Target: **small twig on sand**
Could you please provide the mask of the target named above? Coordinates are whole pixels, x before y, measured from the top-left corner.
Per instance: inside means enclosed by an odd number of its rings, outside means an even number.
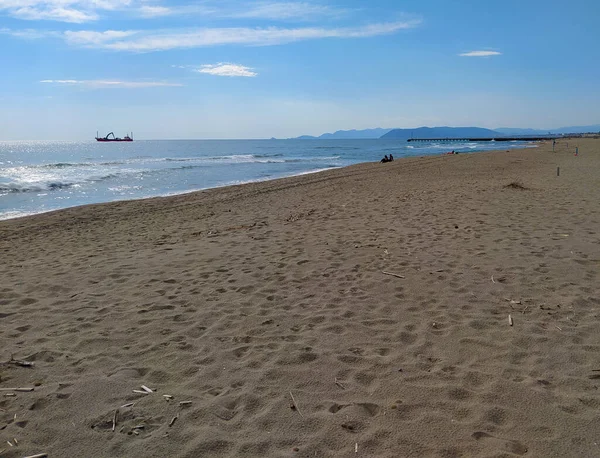
[[[304,418],[293,395],[291,391],[289,393],[291,397],[293,404],[293,408],[299,413],[302,418]]]
[[[509,314],[508,317],[508,321],[510,326],[513,326],[513,320],[511,314]]]
[[[27,361],[14,359],[12,354],[10,360],[3,364],[10,364],[23,367],[32,367],[34,366],[34,362]]]
[[[492,283],[497,283],[494,281],[494,277],[492,274],[491,279]]]
[[[48,454],[46,453],[40,453],[42,454],[38,454],[30,456],[29,456],[23,458],[47,458],[48,456]]]
[[[178,415],[174,416],[176,417],[173,417],[169,424],[169,427],[173,426],[173,425],[176,421],[178,419]]]
[[[163,397],[167,400],[172,400],[173,398],[173,396],[172,395],[164,394]]]
[[[121,406],[121,408],[129,408],[134,406],[136,404],[133,402],[129,403],[128,403]]]
[[[355,453],[358,453],[358,443],[355,443]]]
[[[337,378],[334,379],[336,385],[340,387],[341,389],[345,389],[344,385],[337,380]]]
[[[155,392],[151,389],[144,385],[142,385],[141,388],[148,393],[152,393]]]
[[[399,278],[404,279],[405,277],[405,276],[389,272],[383,271],[381,272],[386,275],[390,275]]]
[[[112,432],[114,432],[117,424],[117,417],[119,412],[118,408],[117,410],[115,410],[112,423]]]
[[[529,307],[530,306],[527,306],[523,309],[522,314],[526,314],[525,313]]]
[[[188,406],[192,404],[192,401],[181,401],[179,404],[180,407],[183,407]]]
[[[30,392],[34,391],[34,388],[32,387],[25,387],[23,388],[0,388],[0,392],[12,391],[19,392]]]
[[[563,329],[558,326],[554,326],[560,331],[563,331],[561,330]]]
[[[147,391],[137,390],[132,390],[133,393],[140,394],[148,395],[149,393]]]

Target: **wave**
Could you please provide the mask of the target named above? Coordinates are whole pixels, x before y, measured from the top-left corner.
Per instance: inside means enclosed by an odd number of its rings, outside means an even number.
[[[107,174],[105,175],[88,177],[82,180],[57,180],[39,181],[27,182],[23,180],[19,181],[10,181],[0,182],[0,194],[19,193],[38,193],[48,191],[57,191],[78,186],[84,183],[92,183],[117,178],[119,174]]]
[[[254,162],[261,163],[307,162],[339,159],[341,156],[314,157],[298,158],[284,158],[284,154],[280,153],[273,154],[237,154],[217,156],[175,157],[162,157],[158,158],[140,157],[120,160],[96,162],[92,161],[88,162],[60,162],[44,164],[25,165],[3,169],[4,172],[9,172],[17,170],[40,170],[89,168],[121,166],[143,166],[149,164],[172,163],[209,163],[213,162],[222,163],[228,162],[233,163],[250,163]]]
[[[0,182],[0,193],[20,193],[35,192],[37,193],[45,191],[52,191],[56,190],[65,189],[73,186],[77,183],[58,182],[54,182],[41,184],[34,184],[4,183]]]

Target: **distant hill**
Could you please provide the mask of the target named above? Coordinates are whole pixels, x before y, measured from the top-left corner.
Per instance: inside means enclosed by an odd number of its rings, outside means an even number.
[[[503,135],[508,136],[536,136],[547,135],[552,131],[539,129],[521,128],[497,128],[495,130]]]
[[[475,137],[489,137],[502,136],[499,132],[489,129],[474,127],[419,127],[421,128],[409,129],[394,129],[382,136],[383,139],[399,139],[422,138],[452,138]]]
[[[542,129],[532,129],[510,128],[500,128],[494,130],[496,130],[504,135],[547,135],[548,133],[555,134],[580,133],[591,133],[600,132],[600,124],[595,125],[562,127],[555,129],[550,129],[546,130]]]
[[[296,138],[297,139],[375,139],[379,138],[390,131],[390,128],[375,128],[371,129],[355,130],[356,129],[348,130],[340,130],[333,133],[325,133],[317,137],[315,136],[304,135]]]
[[[539,136],[551,134],[581,133],[600,132],[600,124],[595,125],[564,127],[553,129],[507,128],[490,129],[475,127],[422,127],[411,129],[391,129],[379,128],[359,130],[342,130],[331,133],[325,133],[319,136],[313,136],[305,135],[295,138],[300,140],[315,139],[375,139],[377,138],[406,140],[412,138],[479,138],[506,136]]]

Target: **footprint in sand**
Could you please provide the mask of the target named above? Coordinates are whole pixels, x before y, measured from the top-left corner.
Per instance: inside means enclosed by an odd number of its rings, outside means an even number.
[[[498,438],[486,432],[479,431],[472,434],[473,438],[479,441],[481,440],[487,442],[491,446],[499,448],[513,454],[518,455],[522,455],[526,454],[528,450],[526,446],[517,441],[513,440],[509,440]]]

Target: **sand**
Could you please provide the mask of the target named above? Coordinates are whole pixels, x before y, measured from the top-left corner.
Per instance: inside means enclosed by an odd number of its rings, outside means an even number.
[[[600,139],[560,141],[554,154],[550,143],[535,149],[403,159],[390,164],[364,164],[317,174],[165,198],[87,206],[0,223],[0,451],[2,458],[48,453],[49,457],[474,457],[600,457],[600,290]],[[35,365],[27,368],[10,361],[11,357]],[[32,392],[4,391],[15,387],[32,387]]]

